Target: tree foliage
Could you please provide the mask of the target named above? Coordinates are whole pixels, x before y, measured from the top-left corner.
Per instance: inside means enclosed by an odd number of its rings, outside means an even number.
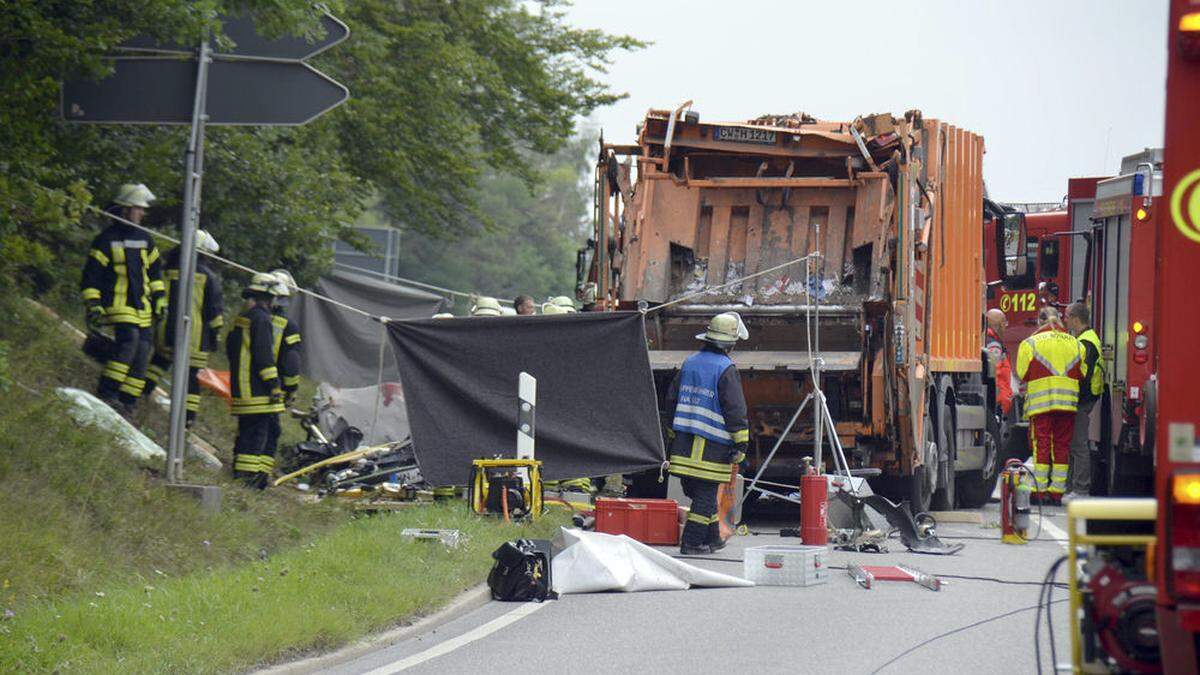
[[[351,39],[314,59],[314,65],[348,86],[352,97],[348,104],[301,128],[212,128],[208,137],[201,218],[230,256],[260,268],[288,264],[303,281],[327,268],[333,238],[344,237],[368,200],[378,195],[389,218],[431,237],[450,237],[491,227],[495,207],[482,205],[480,186],[506,174],[533,195],[542,190],[539,155],[560,149],[572,136],[576,118],[620,96],[598,79],[613,50],[638,48],[637,40],[567,26],[559,0],[531,3],[518,0],[356,0],[331,4],[331,11],[351,27]],[[104,53],[135,34],[186,42],[210,31],[221,39],[219,16],[244,7],[253,12],[261,32],[312,35],[319,29],[317,5],[302,0],[9,0],[0,4],[0,188],[0,278],[19,279],[39,289],[71,281],[85,242],[97,223],[83,211],[86,204],[103,206],[121,182],[145,182],[160,197],[148,223],[172,234],[179,218],[185,128],[66,124],[57,118],[59,81],[67,78],[103,76],[110,67]]]
[[[516,175],[493,170],[486,173],[478,190],[480,208],[488,213],[490,226],[474,220],[470,230],[449,246],[444,239],[407,230],[402,237],[399,270],[401,276],[443,286],[493,294],[510,299],[519,294],[529,294],[539,303],[554,295],[573,295],[575,253],[587,230],[592,187],[587,171],[595,151],[595,134],[583,133],[554,155],[533,155],[532,166],[543,178],[536,190],[530,192]]]

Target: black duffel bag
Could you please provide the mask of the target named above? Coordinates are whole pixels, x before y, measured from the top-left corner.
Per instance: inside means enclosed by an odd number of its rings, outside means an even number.
[[[494,551],[492,557],[496,560],[488,577],[488,583],[493,599],[503,601],[542,601],[548,598],[553,599],[558,596],[552,591],[549,541],[537,542],[525,539],[507,542]]]

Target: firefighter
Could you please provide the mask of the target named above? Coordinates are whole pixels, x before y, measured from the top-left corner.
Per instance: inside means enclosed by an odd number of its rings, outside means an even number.
[[[302,339],[298,326],[287,317],[292,289],[297,287],[291,274],[286,269],[277,269],[272,272],[278,282],[272,287],[273,302],[272,307],[273,340],[272,345],[285,399],[285,406],[292,404],[299,384],[301,356],[300,352]],[[268,447],[276,448],[281,434],[281,426],[277,416],[268,443]]]
[[[569,297],[564,295],[551,298],[547,304],[549,305],[553,305],[564,311],[555,313],[576,313],[577,311],[573,301]]]
[[[987,325],[985,337],[985,347],[990,360],[995,368],[995,377],[997,393],[997,403],[1005,417],[1009,414],[1012,404],[1013,393],[1011,363],[1005,346],[1002,340],[1004,331],[1008,324],[1007,318],[1003,311],[996,309],[990,309],[985,314]]]
[[[218,344],[220,330],[224,324],[224,309],[220,277],[208,263],[204,256],[197,256],[194,277],[190,331],[190,345],[188,383],[186,403],[186,421],[188,428],[194,423],[200,400],[198,377],[199,370],[207,367],[208,357]],[[172,363],[175,334],[173,308],[177,300],[179,285],[180,247],[175,247],[164,256],[164,276],[167,302],[161,319],[154,328],[154,352],[148,367],[144,395],[149,397],[162,380]],[[214,253],[219,252],[219,244],[205,229],[196,230],[196,246],[199,251]]]
[[[1076,496],[1089,494],[1091,481],[1091,450],[1089,437],[1091,414],[1104,389],[1104,372],[1098,335],[1090,325],[1090,311],[1086,303],[1076,302],[1067,307],[1065,322],[1068,329],[1079,341],[1084,351],[1082,368],[1083,378],[1080,384],[1079,402],[1075,417],[1070,452],[1070,466],[1071,480],[1070,489],[1064,499],[1065,503]]]
[[[237,419],[238,429],[234,447],[234,476],[259,489],[265,488],[274,466],[275,448],[270,446],[278,416],[284,409],[284,394],[276,362],[275,335],[271,311],[273,297],[272,289],[279,282],[273,274],[257,272],[241,295],[251,302],[236,320],[226,340],[226,353],[230,364],[231,396],[231,412]]]
[[[534,315],[536,306],[533,298],[527,295],[519,295],[512,301],[517,315]]]
[[[1030,443],[1034,453],[1034,474],[1039,495],[1054,500],[1060,499],[1065,491],[1072,434],[1079,395],[1079,384],[1083,376],[1083,350],[1078,340],[1065,330],[1057,311],[1050,307],[1043,307],[1039,314],[1037,330],[1019,346],[1016,373],[1025,386],[1025,414],[1029,417]]]
[[[706,343],[702,349],[687,358],[671,384],[666,397],[666,409],[674,412],[669,434],[671,438],[670,472],[680,478],[684,493],[693,500],[681,541],[681,554],[706,554],[723,548],[717,512],[719,485],[731,480],[733,466],[744,460],[749,437],[746,404],[738,371],[728,354],[736,343],[749,337],[740,315],[734,311],[713,316],[706,331],[695,337]]]
[[[479,297],[475,303],[471,310],[471,316],[501,316],[503,313],[500,304],[495,298],[489,297]]]
[[[141,229],[120,221],[116,221],[93,239],[82,275],[80,295],[85,304],[88,330],[98,335],[107,327],[112,328],[114,340],[97,387],[97,396],[127,416],[132,413],[145,387],[144,379],[151,352],[151,327],[164,306],[164,287],[160,254],[153,239]],[[144,184],[124,184],[106,212],[139,225],[155,196]]]

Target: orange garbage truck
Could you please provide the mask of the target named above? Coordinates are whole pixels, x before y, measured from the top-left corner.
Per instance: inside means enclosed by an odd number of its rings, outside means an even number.
[[[995,384],[983,347],[985,305],[983,139],[979,135],[916,112],[862,116],[851,122],[820,121],[806,114],[768,116],[732,123],[703,121],[689,103],[675,110],[650,110],[638,127],[636,144],[602,144],[596,171],[594,230],[577,263],[579,296],[588,310],[643,309],[653,368],[661,395],[713,314],[739,311],[751,334],[731,354],[741,373],[751,422],[750,471],[756,473],[778,442],[779,449],[761,477],[784,487],[797,485],[804,456],[823,456],[824,471],[833,472],[831,434],[836,434],[852,471],[869,478],[876,490],[909,502],[913,511],[980,506],[990,498],[997,479]],[[816,419],[806,412],[785,435],[788,421],[812,389],[817,378],[830,411],[822,454],[815,452]]]

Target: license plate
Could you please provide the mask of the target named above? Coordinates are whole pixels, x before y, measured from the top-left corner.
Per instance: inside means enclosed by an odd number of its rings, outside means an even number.
[[[713,138],[718,141],[775,145],[777,131],[766,129],[736,127],[715,127],[713,131]]]

